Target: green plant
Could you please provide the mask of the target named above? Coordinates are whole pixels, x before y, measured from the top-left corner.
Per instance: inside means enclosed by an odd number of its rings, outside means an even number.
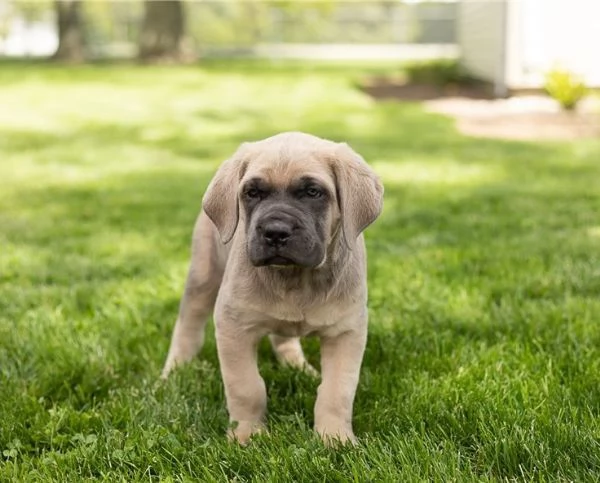
[[[411,64],[405,67],[405,72],[409,82],[432,84],[440,86],[446,86],[452,84],[467,84],[473,82],[473,78],[468,75],[456,60],[448,59],[441,59],[439,60],[427,61]]]
[[[553,69],[547,73],[544,86],[547,93],[557,101],[564,110],[574,110],[579,102],[587,93],[588,89],[581,79],[571,72],[561,69]]]

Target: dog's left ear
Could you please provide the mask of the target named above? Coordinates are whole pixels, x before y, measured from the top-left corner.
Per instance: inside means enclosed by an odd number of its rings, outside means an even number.
[[[349,249],[353,248],[359,234],[377,218],[381,212],[383,205],[383,196],[384,188],[379,178],[363,158],[345,143],[340,143],[334,151],[332,166],[336,179],[337,194],[344,238]]]
[[[248,147],[250,143],[243,143],[231,158],[227,160],[221,165],[208,186],[202,201],[203,209],[218,230],[222,242],[226,244],[233,238],[238,224],[239,216],[238,188],[239,183],[245,172],[248,161]]]

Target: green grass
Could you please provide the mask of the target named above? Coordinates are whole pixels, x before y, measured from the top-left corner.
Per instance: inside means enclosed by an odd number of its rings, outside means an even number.
[[[153,480],[178,481],[371,481],[600,480],[600,142],[522,143],[465,138],[457,133],[450,119],[425,113],[418,104],[376,103],[352,86],[367,67],[266,66],[259,64],[212,63],[205,67],[166,68],[101,65],[69,68],[21,63],[0,66],[0,481]],[[261,346],[261,367],[269,393],[269,435],[258,438],[247,449],[228,444],[224,437],[227,419],[212,328],[202,355],[163,384],[158,382],[186,273],[191,231],[205,186],[217,166],[240,143],[292,128],[351,143],[380,172],[386,185],[386,206],[381,219],[368,230],[371,329],[355,406],[355,430],[362,443],[357,448],[325,449],[310,430],[317,382],[306,376],[277,366],[267,344]],[[308,358],[318,366],[318,341],[306,342]]]

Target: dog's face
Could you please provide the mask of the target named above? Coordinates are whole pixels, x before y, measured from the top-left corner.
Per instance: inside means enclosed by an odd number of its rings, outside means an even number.
[[[242,223],[248,257],[253,266],[298,266],[308,268],[316,268],[326,263],[328,247],[338,231],[342,231],[346,247],[351,248],[360,232],[376,218],[381,210],[383,189],[377,177],[366,163],[345,144],[339,144],[302,133],[283,133],[259,142],[242,145],[233,157],[222,165],[206,192],[203,202],[204,209],[219,231],[222,239],[227,244]]]
[[[251,263],[256,266],[272,265],[277,266],[299,266],[309,268],[317,267],[325,262],[327,247],[335,228],[339,222],[339,212],[336,208],[336,196],[332,173],[328,171],[326,160],[322,159],[319,152],[305,152],[301,149],[282,154],[279,149],[272,150],[266,149],[249,166],[240,184],[239,198],[244,214],[246,235],[247,251]]]

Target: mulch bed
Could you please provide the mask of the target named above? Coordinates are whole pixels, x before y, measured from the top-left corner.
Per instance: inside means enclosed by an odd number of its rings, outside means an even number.
[[[464,97],[478,99],[488,99],[492,98],[491,88],[487,85],[482,84],[441,86],[432,84],[427,84],[407,83],[403,81],[386,78],[372,78],[361,83],[360,88],[361,90],[377,100],[386,100],[390,99],[412,101],[422,101],[450,97]]]
[[[542,96],[517,97],[506,99],[494,99],[490,86],[485,84],[441,86],[430,84],[418,84],[387,78],[371,78],[360,84],[360,89],[377,100],[422,101],[428,111],[455,117],[457,129],[462,133],[468,136],[523,140],[570,140],[595,138],[600,139],[600,111],[596,106],[582,109],[578,112],[564,112],[554,106],[549,98]]]

